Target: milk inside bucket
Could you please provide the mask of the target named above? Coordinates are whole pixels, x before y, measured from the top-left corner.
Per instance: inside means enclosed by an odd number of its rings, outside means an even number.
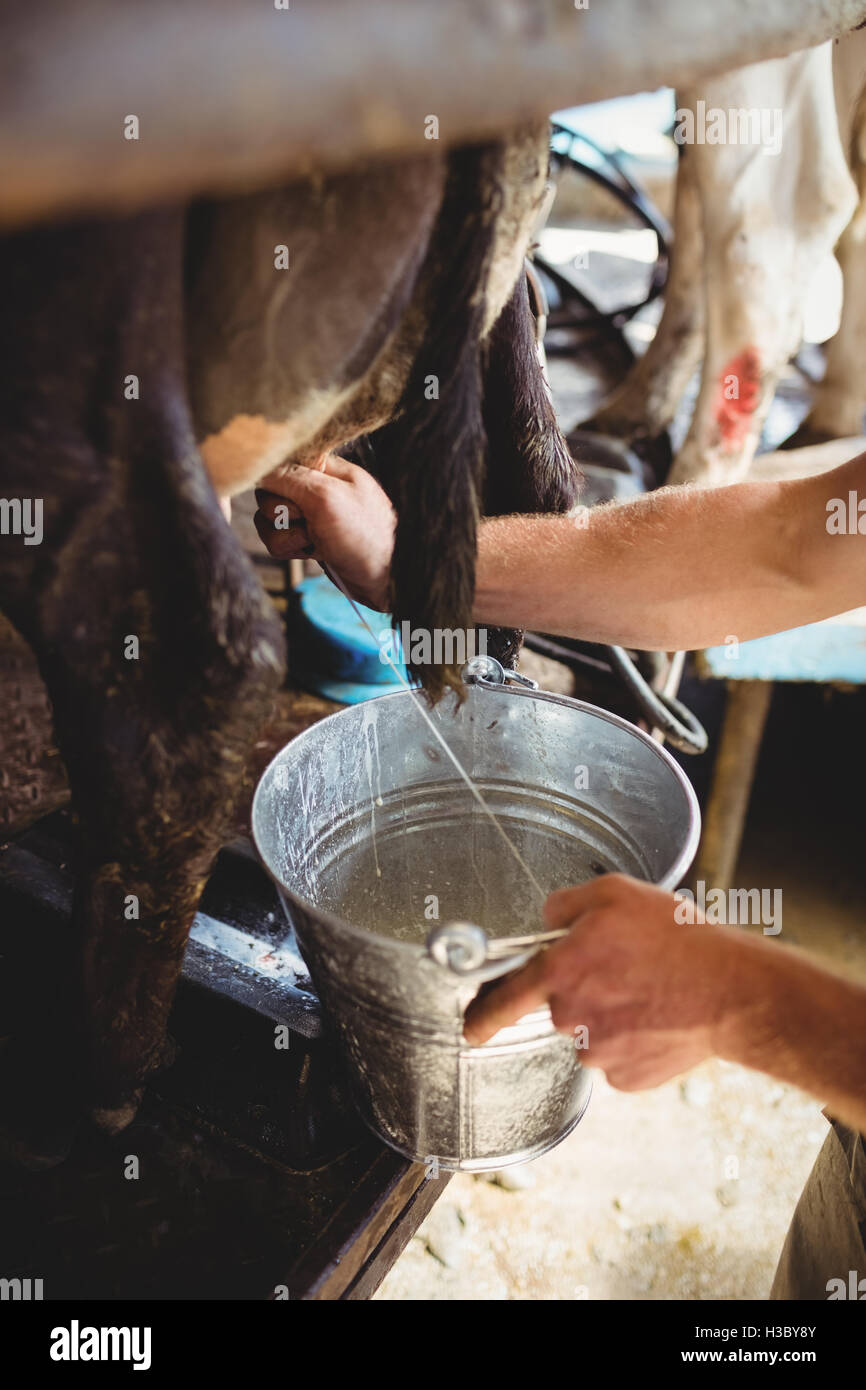
[[[623,872],[670,889],[676,887],[693,858],[699,834],[699,812],[691,784],[662,747],[627,721],[590,705],[511,682],[496,663],[480,657],[465,669],[466,700],[450,694],[429,714],[495,817],[489,818],[418,712],[418,696],[405,690],[345,709],[312,726],[283,749],[265,770],[254,797],[252,823],[257,850],[280,892],[325,1011],[342,1051],[354,1099],[366,1123],[387,1143],[414,1161],[479,1172],[529,1160],[561,1141],[577,1124],[589,1099],[591,1082],[573,1038],[555,1031],[547,1007],[526,1016],[480,1047],[463,1040],[463,1013],[484,983],[525,962],[544,940],[539,884],[544,894],[610,872]]]

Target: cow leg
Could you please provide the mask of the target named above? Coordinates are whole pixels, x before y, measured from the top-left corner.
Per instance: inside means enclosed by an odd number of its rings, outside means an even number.
[[[692,148],[683,147],[678,167],[670,273],[665,291],[664,308],[655,337],[620,385],[593,417],[580,427],[613,436],[644,449],[655,442],[670,425],[691,378],[700,366],[704,343],[703,323],[704,307],[702,213]]]
[[[866,221],[858,227],[856,217],[843,234],[836,253],[843,273],[844,295],[839,329],[826,347],[826,374],[815,390],[812,406],[806,420],[784,447],[800,447],[842,437],[857,436],[863,433],[866,392],[863,380],[863,364],[866,359]]]
[[[753,144],[695,145],[693,152],[703,207],[707,317],[707,345],[700,391],[689,433],[672,467],[669,482],[697,481],[705,486],[735,481],[747,474],[781,372],[801,341],[803,300],[817,263],[832,247],[853,211],[854,191],[839,139],[832,85],[831,45],[750,67],[715,80],[702,95],[710,109],[782,111],[782,150],[774,155]]]
[[[863,86],[863,75],[866,68],[866,31],[855,31],[834,44],[834,81],[839,128],[859,194],[858,209],[843,233],[836,252],[843,276],[843,302],[839,329],[826,347],[826,374],[814,391],[811,409],[805,421],[784,447],[798,447],[840,437],[856,436],[862,433],[866,396],[862,368],[866,352],[866,90]]]
[[[279,623],[223,517],[196,448],[186,408],[182,318],[183,215],[164,211],[127,220],[42,229],[7,238],[0,268],[0,483],[4,496],[43,499],[42,543],[25,546],[20,536],[0,540],[0,604],[33,647],[53,702],[58,743],[68,771],[81,839],[73,922],[78,964],[69,985],[65,1054],[75,1057],[75,1097],[107,1130],[119,1129],[133,1117],[142,1086],[164,1057],[166,1023],[198,894],[222,839],[249,746],[282,669]],[[50,1079],[42,1074],[30,1089],[34,1124],[51,1103]]]

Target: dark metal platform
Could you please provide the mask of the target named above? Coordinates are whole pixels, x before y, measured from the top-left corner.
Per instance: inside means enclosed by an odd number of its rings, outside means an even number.
[[[79,1134],[67,1161],[42,1173],[0,1166],[0,1277],[42,1279],[45,1299],[364,1299],[375,1290],[448,1181],[446,1173],[434,1180],[376,1140],[355,1115],[308,976],[269,880],[242,843],[225,850],[206,889],[192,933],[170,1030],[178,1048],[175,1063],[152,1083],[135,1123],[114,1139],[90,1129]],[[18,1019],[51,1030],[52,966],[63,970],[72,892],[69,858],[72,833],[68,812],[58,812],[0,851],[0,943],[6,1004],[12,989],[20,989]],[[275,1024],[289,1025],[288,1049],[275,1048]]]

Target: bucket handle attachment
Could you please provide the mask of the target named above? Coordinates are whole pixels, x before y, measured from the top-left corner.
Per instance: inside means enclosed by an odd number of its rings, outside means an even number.
[[[439,965],[457,975],[465,975],[494,966],[488,975],[490,979],[523,965],[544,946],[567,935],[569,929],[559,929],[529,936],[490,939],[480,926],[466,922],[450,922],[434,928],[426,938],[427,955]]]
[[[461,679],[466,684],[502,685],[510,682],[534,690],[539,690],[539,683],[512,669],[506,668],[496,659],[488,655],[479,655],[470,659],[461,669]]]

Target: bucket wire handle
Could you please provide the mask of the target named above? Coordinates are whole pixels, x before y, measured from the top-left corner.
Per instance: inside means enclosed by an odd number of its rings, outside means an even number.
[[[492,939],[476,924],[464,922],[450,922],[434,928],[426,938],[427,954],[439,965],[458,975],[468,974],[492,964],[513,962],[514,967],[522,965],[546,945],[567,935],[569,929],[558,929],[527,936]]]

